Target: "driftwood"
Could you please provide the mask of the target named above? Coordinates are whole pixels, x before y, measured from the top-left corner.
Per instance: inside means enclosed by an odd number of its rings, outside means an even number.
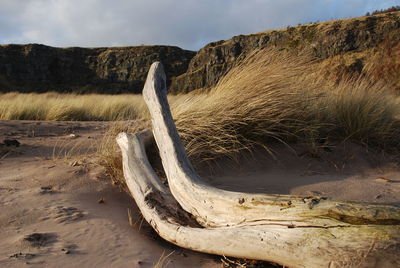
[[[165,76],[161,63],[154,63],[150,69],[143,93],[152,118],[153,134],[158,147],[169,185],[168,189],[162,184],[149,163],[145,151],[146,141],[152,136],[150,131],[136,134],[121,133],[116,139],[122,150],[124,174],[129,189],[145,218],[164,239],[180,246],[198,251],[229,256],[270,261],[291,267],[400,267],[400,207],[394,206],[331,200],[323,197],[301,197],[281,195],[253,194],[227,191],[215,188],[203,182],[194,170],[188,159],[172,118],[166,96]]]

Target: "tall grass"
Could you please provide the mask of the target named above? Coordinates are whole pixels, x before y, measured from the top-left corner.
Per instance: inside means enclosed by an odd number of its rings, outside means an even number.
[[[100,160],[101,165],[106,169],[107,175],[111,179],[113,183],[118,185],[120,184],[124,185],[123,175],[122,168],[122,156],[120,152],[119,148],[115,140],[116,136],[121,132],[134,133],[147,128],[151,128],[149,120],[131,120],[129,121],[122,121],[114,123],[108,130],[99,144],[97,154]]]
[[[234,156],[239,152],[255,145],[265,145],[271,141],[288,141],[296,138],[303,129],[307,116],[304,112],[310,97],[299,81],[303,79],[299,74],[307,73],[305,69],[310,69],[311,64],[306,57],[292,57],[287,53],[278,53],[270,51],[266,53],[255,53],[232,69],[219,83],[206,94],[189,97],[184,101],[172,106],[172,110],[178,130],[185,143],[189,156],[204,160],[212,159],[219,155],[226,156]]]
[[[266,147],[271,142],[277,141],[288,143],[297,141],[314,143],[318,140],[332,139],[337,141],[350,139],[357,142],[383,147],[398,145],[400,107],[397,96],[386,84],[379,81],[371,82],[371,80],[361,76],[344,79],[337,83],[324,80],[318,68],[318,62],[310,61],[307,55],[297,55],[287,52],[264,51],[256,52],[231,70],[208,94],[191,98],[171,106],[179,132],[185,143],[189,155],[202,161],[221,156],[233,156],[245,149],[250,149],[256,145]]]
[[[320,135],[322,135],[340,140],[350,139],[354,141],[385,148],[389,146],[396,147],[399,145],[398,139],[400,138],[400,122],[399,124],[400,106],[399,99],[396,93],[392,91],[383,83],[379,82],[373,82],[361,77],[351,79],[347,79],[340,82],[333,88],[324,88],[322,95],[311,107],[309,112],[315,115],[318,122],[328,126],[319,130]]]
[[[299,142],[314,145],[323,140],[332,140],[339,141],[349,140],[382,148],[399,148],[399,125],[400,106],[398,98],[386,80],[374,80],[367,76],[345,77],[338,81],[326,79],[319,62],[311,61],[307,55],[297,55],[291,52],[268,50],[261,50],[253,53],[233,67],[219,82],[215,87],[183,95],[169,96],[172,112],[176,125],[190,158],[196,163],[226,157],[235,157],[244,150],[251,150],[256,146],[262,146],[268,150],[271,143],[276,142],[290,143]],[[140,95],[82,95],[49,93],[43,94],[23,94],[9,93],[0,95],[0,119],[63,120],[136,120],[119,122],[112,127],[100,146],[99,153],[111,176],[117,181],[121,176],[121,157],[114,139],[120,131],[133,132],[150,127],[147,109]]]
[[[93,94],[85,95],[67,94],[51,93],[37,94],[33,93],[29,94],[10,93],[0,94],[0,120],[59,120],[57,121],[67,120],[88,121],[95,120],[109,121],[142,118],[147,116],[147,109],[141,97],[137,95],[101,95]]]
[[[178,101],[172,102],[171,107],[175,122],[190,158],[197,164],[203,161],[214,160],[220,157],[235,157],[244,150],[251,150],[255,146],[262,146],[268,150],[271,143],[276,142],[290,143],[299,142],[313,146],[324,140],[334,140],[338,142],[347,140],[376,146],[381,148],[398,147],[400,125],[398,120],[400,107],[397,96],[386,84],[379,81],[372,82],[363,76],[344,79],[337,83],[324,79],[317,62],[310,61],[307,55],[296,55],[288,52],[264,51],[256,51],[229,71],[226,75],[214,88],[203,90],[201,94],[188,94],[180,97]],[[147,122],[131,127],[124,125],[115,125],[108,135],[108,142],[103,143],[102,151],[107,153],[104,161],[110,168],[110,173],[116,181],[121,177],[121,160],[114,141],[115,135],[120,131],[133,132],[151,126]]]
[[[148,110],[141,95],[134,94],[114,95],[92,94],[81,95],[77,94],[64,94],[52,92],[46,93],[17,93],[13,92],[9,93],[0,94],[0,120],[45,120],[68,121],[113,121],[143,119],[149,117]],[[178,102],[186,96],[169,96],[169,102],[172,103]]]

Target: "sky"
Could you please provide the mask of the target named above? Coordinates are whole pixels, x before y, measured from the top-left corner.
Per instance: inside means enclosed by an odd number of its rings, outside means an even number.
[[[89,47],[145,45],[172,45],[191,50],[197,50],[210,42],[227,39],[240,34],[247,34],[305,23],[360,16],[370,11],[383,9],[396,5],[400,5],[400,0],[0,0],[0,44],[19,43],[17,44],[37,43],[60,47],[75,46]]]

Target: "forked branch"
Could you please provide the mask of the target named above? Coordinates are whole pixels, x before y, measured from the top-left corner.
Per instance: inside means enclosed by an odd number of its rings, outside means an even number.
[[[132,135],[121,133],[117,139],[122,151],[124,174],[129,189],[146,219],[163,238],[180,246],[203,252],[238,257],[271,261],[291,267],[358,267],[393,266],[400,265],[400,208],[395,206],[329,200],[322,197],[313,197],[305,198],[287,195],[255,194],[225,191],[205,184],[194,170],[188,159],[172,118],[166,96],[165,75],[161,63],[154,63],[150,69],[143,93],[151,114],[154,135],[169,183],[169,190],[162,184],[155,174],[147,159],[144,148],[143,138],[150,135],[142,133]],[[190,221],[194,217],[197,223]]]

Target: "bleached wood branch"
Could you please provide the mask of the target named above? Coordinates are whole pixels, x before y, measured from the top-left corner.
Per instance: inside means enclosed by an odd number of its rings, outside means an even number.
[[[305,198],[286,195],[253,194],[220,190],[205,184],[191,166],[174,124],[166,98],[165,77],[161,63],[154,63],[150,69],[143,93],[152,117],[154,137],[158,146],[171,191],[162,185],[149,164],[144,150],[143,133],[134,135],[120,134],[117,140],[122,150],[123,157],[124,175],[130,190],[145,218],[162,237],[175,244],[198,251],[231,256],[272,261],[292,267],[362,267],[388,265],[393,266],[400,265],[399,249],[400,245],[400,208],[395,206],[370,204],[330,200],[320,197]],[[192,215],[201,226],[191,221]],[[176,200],[182,206],[183,210],[177,205]]]
[[[198,217],[198,221],[210,226],[220,226],[244,224],[254,224],[270,223],[275,221],[297,225],[316,225],[324,227],[330,226],[360,224],[379,224],[400,223],[400,209],[394,206],[390,206],[341,201],[334,201],[321,197],[310,197],[306,198],[287,195],[252,194],[239,192],[233,192],[215,188],[203,182],[195,171],[190,162],[180,139],[172,117],[166,95],[165,76],[162,65],[158,63],[154,63],[151,68],[143,91],[143,95],[151,114],[154,137],[158,146],[164,169],[166,173],[171,191],[175,198],[186,211]]]

